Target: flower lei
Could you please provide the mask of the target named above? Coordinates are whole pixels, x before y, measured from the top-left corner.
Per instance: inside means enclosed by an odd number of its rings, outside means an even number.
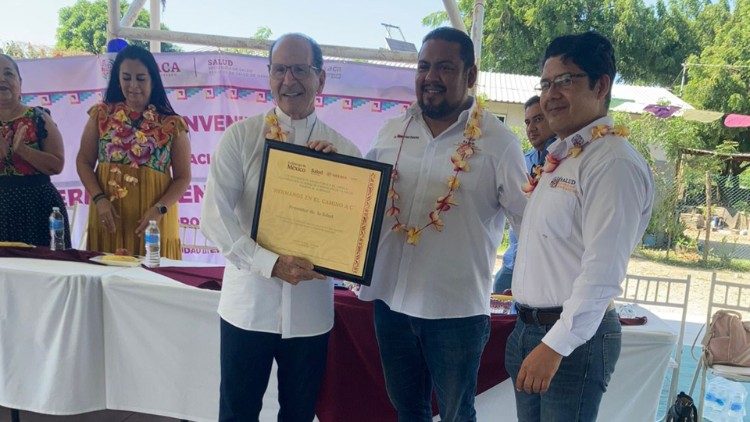
[[[112,161],[120,161],[126,154],[131,161],[130,166],[137,169],[139,165],[146,162],[150,157],[155,147],[155,139],[147,137],[144,132],[153,128],[157,118],[155,106],[149,104],[140,119],[132,117],[138,113],[127,113],[122,109],[116,112],[113,117],[116,127],[112,135],[111,143],[107,145],[107,157]],[[123,174],[119,166],[111,166],[110,171],[110,176],[107,183],[112,193],[109,198],[110,201],[123,198],[128,194],[127,184],[134,186],[139,182],[138,178],[127,174]]]
[[[269,128],[265,138],[275,140],[282,142],[286,142],[288,137],[288,133],[282,130],[279,123],[278,118],[274,112],[266,115],[264,119]]]
[[[406,244],[417,245],[424,230],[431,226],[441,233],[446,224],[440,217],[441,213],[449,211],[453,207],[458,205],[454,200],[454,192],[460,187],[459,174],[471,170],[468,161],[479,149],[475,145],[476,140],[480,138],[482,133],[480,129],[483,109],[481,103],[478,98],[464,129],[464,140],[459,143],[454,154],[451,155],[450,160],[453,167],[453,173],[447,180],[447,192],[437,198],[434,210],[428,214],[429,222],[421,227],[414,226],[409,227],[401,222],[399,218],[400,210],[397,205],[400,195],[397,190],[397,184],[399,177],[398,165],[406,134],[413,117],[409,119],[403,133],[400,137],[401,142],[391,174],[391,185],[387,195],[390,200],[390,207],[386,210],[386,214],[394,218],[397,222],[390,230],[406,233]]]
[[[527,176],[528,180],[522,187],[522,191],[528,196],[533,192],[542,176],[543,173],[552,173],[562,161],[569,157],[575,158],[580,155],[587,144],[608,135],[613,135],[621,137],[627,137],[630,132],[627,127],[620,125],[612,127],[608,125],[596,125],[591,130],[592,138],[588,141],[584,141],[580,135],[574,136],[572,140],[573,146],[568,150],[566,155],[561,157],[557,157],[551,152],[548,153],[543,166],[538,165],[533,168],[530,175]]]

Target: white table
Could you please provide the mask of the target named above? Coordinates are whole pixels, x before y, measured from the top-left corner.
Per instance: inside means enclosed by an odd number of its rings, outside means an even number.
[[[104,371],[104,349],[100,278],[121,269],[82,263],[21,258],[0,258],[0,406],[21,409],[47,414],[62,415],[78,414],[105,408]]]
[[[626,422],[638,421],[646,422],[655,420],[662,384],[665,377],[671,353],[675,345],[677,337],[667,324],[652,313],[641,307],[637,307],[637,315],[647,315],[648,323],[642,326],[623,326],[622,347],[620,356],[606,392],[603,397],[598,417],[599,421]],[[497,415],[516,415],[514,390],[511,380],[507,380],[475,398],[478,421],[488,421],[497,420]]]
[[[132,410],[199,421],[216,421],[218,414],[219,359],[219,318],[216,312],[220,293],[190,287],[140,268],[134,268],[106,276],[102,278],[105,330],[107,389],[107,407],[113,409]],[[667,325],[653,314],[648,313],[648,325],[623,328],[623,347],[616,369],[602,403],[599,419],[603,421],[653,421],[670,354],[676,338]],[[477,397],[478,421],[495,421],[498,415],[509,418],[516,414],[511,380],[507,380]],[[273,374],[265,396],[261,420],[274,421],[278,410],[276,399],[276,378]]]

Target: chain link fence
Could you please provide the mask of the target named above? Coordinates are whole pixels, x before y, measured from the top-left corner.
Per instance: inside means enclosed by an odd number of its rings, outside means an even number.
[[[744,183],[749,178],[732,175],[727,176],[716,166],[705,165],[690,154],[683,154],[674,169],[668,163],[657,167],[655,174],[656,195],[652,218],[643,240],[643,246],[677,251],[686,254],[694,253],[696,260],[718,259],[725,262],[734,259],[750,260],[750,187]]]

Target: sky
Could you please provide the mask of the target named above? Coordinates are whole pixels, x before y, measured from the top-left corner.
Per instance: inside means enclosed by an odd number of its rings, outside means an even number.
[[[287,32],[300,32],[310,35],[321,44],[371,48],[387,48],[385,40],[386,32],[381,23],[388,23],[400,27],[406,40],[418,46],[421,39],[430,29],[421,25],[421,19],[431,12],[445,10],[441,0],[211,0],[168,0],[161,19],[171,30],[243,37],[251,37],[259,27],[266,26],[272,30],[272,40]],[[0,26],[0,42],[19,41],[49,46],[54,46],[59,8],[74,4],[76,0],[2,0],[3,22]],[[186,45],[185,50],[190,51],[206,47]]]

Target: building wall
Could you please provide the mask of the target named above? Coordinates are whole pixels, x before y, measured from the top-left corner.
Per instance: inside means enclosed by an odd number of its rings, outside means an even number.
[[[505,116],[505,123],[510,127],[517,127],[523,129],[524,127],[524,113],[523,104],[513,103],[508,103],[488,101],[485,107],[491,112],[498,115]]]

